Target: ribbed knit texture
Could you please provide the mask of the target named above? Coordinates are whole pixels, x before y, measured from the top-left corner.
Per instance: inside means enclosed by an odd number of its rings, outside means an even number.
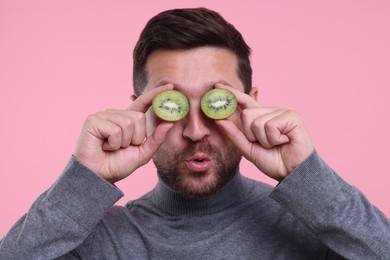
[[[237,171],[234,178],[220,190],[208,198],[198,199],[187,198],[173,190],[160,180],[155,189],[138,199],[130,202],[124,207],[112,205],[123,195],[119,190],[96,175],[73,158],[62,175],[51,188],[36,200],[26,215],[20,219],[0,243],[0,259],[87,259],[305,259],[389,259],[390,251],[390,222],[381,212],[370,204],[364,196],[353,187],[347,184],[323,162],[315,151],[311,156],[274,189],[270,186],[244,177]]]
[[[160,179],[156,187],[153,192],[153,202],[165,212],[175,215],[190,215],[209,214],[226,208],[241,201],[245,201],[245,187],[239,174],[238,170],[237,170],[232,180],[210,197],[204,198],[189,198],[173,190],[169,187]]]

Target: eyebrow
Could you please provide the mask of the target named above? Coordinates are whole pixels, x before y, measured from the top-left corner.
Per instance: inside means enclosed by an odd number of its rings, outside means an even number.
[[[177,83],[171,82],[164,80],[163,80],[155,84],[154,88],[168,84],[172,84],[174,87],[174,89],[179,90],[183,88],[183,85]],[[208,82],[202,86],[206,86],[206,88],[207,90],[212,88],[215,84],[219,83],[232,87],[231,84],[224,80],[220,80],[218,81],[214,81]]]

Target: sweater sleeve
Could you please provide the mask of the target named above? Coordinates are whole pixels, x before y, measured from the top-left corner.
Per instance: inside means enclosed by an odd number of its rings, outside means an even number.
[[[308,158],[274,189],[270,196],[272,198],[288,210],[306,226],[325,244],[333,251],[342,256],[348,259],[388,259],[390,252],[390,221],[386,216],[370,203],[362,193],[341,179],[319,156],[315,150]]]
[[[69,259],[73,258],[70,252],[83,242],[105,214],[123,195],[120,190],[92,172],[72,157],[65,169],[63,173],[50,189],[37,198],[29,210],[11,229],[5,237],[0,242],[0,259],[53,259],[65,255],[69,252]]]

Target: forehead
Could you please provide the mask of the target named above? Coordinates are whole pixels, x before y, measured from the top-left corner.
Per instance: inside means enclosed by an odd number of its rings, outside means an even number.
[[[153,88],[169,83],[173,84],[175,88],[184,92],[188,90],[209,89],[213,87],[218,82],[222,83],[243,91],[244,87],[239,79],[237,71],[237,56],[232,52],[224,48],[212,47],[200,47],[187,50],[158,50],[152,53],[149,57],[146,65],[147,77],[147,85],[145,89],[147,91]]]

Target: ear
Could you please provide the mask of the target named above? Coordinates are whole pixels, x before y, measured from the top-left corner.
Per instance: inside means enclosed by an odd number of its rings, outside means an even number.
[[[258,95],[258,91],[257,87],[253,86],[250,91],[249,94],[254,100],[257,100]]]
[[[133,94],[133,95],[130,96],[130,98],[133,102],[134,101],[137,99],[137,96]]]

